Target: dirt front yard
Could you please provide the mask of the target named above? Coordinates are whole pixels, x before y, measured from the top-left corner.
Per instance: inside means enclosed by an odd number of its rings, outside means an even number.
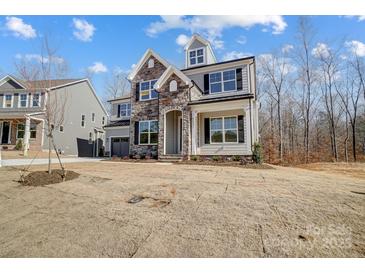
[[[82,174],[76,180],[40,187],[23,186],[16,182],[19,177],[19,168],[0,168],[0,257],[365,257],[365,180],[348,172],[333,172],[327,168],[315,170],[300,168],[277,167],[273,169],[245,169],[237,167],[202,166],[156,163],[133,163],[99,162],[66,164],[68,168]],[[45,168],[37,165],[33,170]]]

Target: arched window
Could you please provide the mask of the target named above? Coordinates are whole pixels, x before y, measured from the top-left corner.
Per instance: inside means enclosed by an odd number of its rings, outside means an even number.
[[[148,64],[148,68],[153,68],[154,66],[154,61],[151,57],[151,59],[149,59]]]
[[[170,88],[170,92],[178,91],[177,90],[177,82],[174,80],[173,79],[170,83],[169,90]]]

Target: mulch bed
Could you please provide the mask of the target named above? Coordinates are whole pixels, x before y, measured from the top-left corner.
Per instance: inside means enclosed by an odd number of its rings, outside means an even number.
[[[222,162],[218,161],[193,161],[192,160],[188,161],[174,162],[177,164],[197,165],[216,166],[227,166],[244,168],[255,169],[274,169],[272,166],[265,164],[248,163],[242,164],[241,162],[237,161],[226,161]]]
[[[62,181],[62,170],[58,169],[52,170],[53,171],[49,175],[47,171],[35,171],[28,174],[22,179],[24,180],[19,180],[19,183],[25,186],[42,186],[52,184],[61,183]],[[66,172],[66,176],[65,181],[73,180],[74,179],[78,178],[80,174],[70,170],[69,170],[67,171]]]

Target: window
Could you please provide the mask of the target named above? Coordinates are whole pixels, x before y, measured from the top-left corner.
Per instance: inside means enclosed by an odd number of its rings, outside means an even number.
[[[95,113],[92,113],[91,117],[91,121],[94,122],[95,122]]]
[[[25,125],[23,124],[17,124],[17,133],[16,137],[17,139],[21,139],[24,138],[25,129]]]
[[[12,108],[13,106],[13,95],[11,94],[6,94],[4,100],[4,108]]]
[[[154,61],[151,57],[151,59],[149,59],[148,64],[148,68],[153,68],[154,66]]]
[[[169,88],[170,92],[178,91],[177,90],[177,82],[174,80],[173,79],[170,83]]]
[[[238,141],[238,122],[237,117],[233,116],[235,117],[225,117],[211,118],[210,121],[210,129],[211,143],[237,143]]]
[[[103,116],[102,119],[102,125],[106,124],[105,123],[105,116]]]
[[[192,50],[189,51],[189,62],[191,66],[197,65],[199,64],[203,64],[204,62],[204,49],[202,48],[198,49]]]
[[[93,136],[92,132],[89,132],[89,136],[88,143],[91,144],[92,144],[93,140]]]
[[[158,93],[157,92],[153,87],[157,80],[153,80],[149,81],[141,82],[140,87],[140,99],[141,101],[146,100],[154,99],[158,97]]]
[[[130,117],[131,113],[131,104],[129,103],[122,103],[124,104],[120,104],[120,117]]]
[[[55,127],[54,124],[51,124],[51,126],[50,124],[51,130],[54,130]]]
[[[158,122],[157,120],[153,120],[151,121],[141,121],[139,124],[139,143],[142,144],[157,144],[158,140]]]
[[[224,92],[231,91],[235,91],[236,89],[236,74],[235,70],[227,70],[227,71],[211,73],[209,76],[210,86],[210,93],[218,93],[224,91]]]
[[[31,139],[35,139],[36,138],[37,130],[37,124],[33,123],[30,123],[30,137]]]
[[[32,107],[40,107],[40,99],[41,101],[40,93],[36,93],[32,95]]]
[[[85,127],[85,115],[82,114],[81,117],[81,127]]]
[[[19,94],[19,100],[18,107],[23,108],[27,107],[28,105],[28,97],[26,93],[22,94]]]
[[[59,126],[59,131],[62,132],[64,132],[64,126],[62,125]]]

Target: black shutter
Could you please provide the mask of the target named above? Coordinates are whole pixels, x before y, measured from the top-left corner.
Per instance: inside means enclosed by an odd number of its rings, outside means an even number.
[[[138,83],[140,82],[136,83],[136,101],[139,101],[140,93],[140,83]]]
[[[238,118],[238,137],[239,143],[244,143],[245,139],[244,141],[244,117],[243,115],[239,115]]]
[[[236,68],[236,79],[237,87],[237,91],[241,91],[242,89],[242,68],[238,68],[237,70]]]
[[[204,94],[209,94],[209,74],[205,74],[204,77]]]
[[[120,115],[120,104],[118,104],[118,109],[117,116],[119,119]]]
[[[204,132],[205,144],[210,144],[210,120],[209,118],[205,118],[204,121]]]
[[[134,127],[135,125],[134,138],[134,144],[137,145],[139,144],[139,123],[140,122],[136,121]]]

